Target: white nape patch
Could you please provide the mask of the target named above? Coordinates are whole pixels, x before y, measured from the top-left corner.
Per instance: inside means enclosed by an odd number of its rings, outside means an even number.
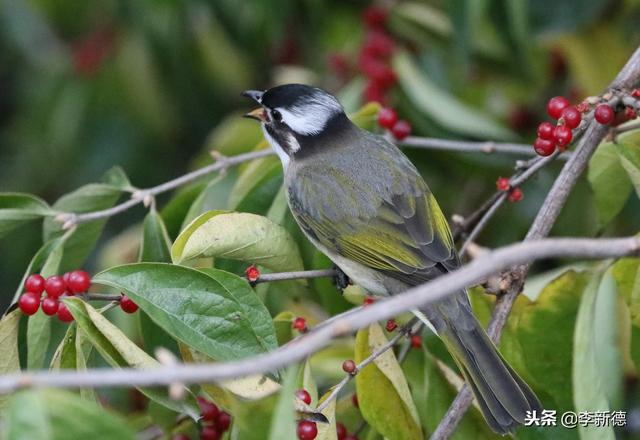
[[[280,145],[268,132],[265,128],[264,124],[262,124],[262,130],[265,138],[276,153],[279,157],[282,163],[284,169],[286,170],[290,161],[290,157],[286,152]]]
[[[283,121],[290,129],[299,134],[304,135],[314,135],[320,133],[324,128],[330,118],[343,111],[341,104],[333,96],[323,93],[317,93],[303,103],[287,108],[280,107],[276,109],[282,114]]]

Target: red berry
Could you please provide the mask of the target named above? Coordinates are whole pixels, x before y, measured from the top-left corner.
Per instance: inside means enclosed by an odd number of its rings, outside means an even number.
[[[255,265],[251,265],[245,270],[245,274],[247,279],[250,283],[254,283],[258,280],[260,276],[260,272]]]
[[[508,178],[500,177],[499,177],[496,182],[496,186],[497,190],[501,191],[505,191],[509,189],[510,186]]]
[[[397,121],[397,114],[395,110],[391,108],[382,108],[378,114],[378,124],[382,127],[389,129],[393,128],[393,127]]]
[[[538,137],[542,139],[548,140],[552,140],[553,138],[553,132],[555,128],[555,125],[549,122],[545,121],[545,122],[540,123],[537,130]]]
[[[422,345],[422,339],[420,335],[416,334],[413,334],[410,339],[411,347],[416,348],[420,348]]]
[[[368,33],[365,41],[361,49],[363,53],[378,58],[386,58],[393,54],[394,48],[394,44],[393,39],[383,31],[375,30]]]
[[[571,142],[572,138],[572,129],[565,125],[559,125],[554,130],[554,137],[556,145],[560,148],[563,149]]]
[[[397,140],[403,140],[408,137],[411,132],[411,126],[408,122],[403,120],[400,120],[392,127],[391,132]]]
[[[637,119],[637,114],[636,110],[631,107],[626,107],[625,110],[625,116],[627,120]]]
[[[59,300],[56,298],[47,297],[42,300],[42,305],[41,305],[43,313],[44,313],[49,316],[52,316],[56,314],[59,308]]]
[[[386,324],[386,329],[388,332],[392,332],[397,328],[397,324],[395,320],[393,319],[389,319]]]
[[[71,273],[72,272],[65,272],[62,277],[67,286],[68,286],[69,280]]]
[[[578,127],[581,121],[581,114],[576,107],[571,106],[565,108],[562,112],[562,117],[566,125],[571,128],[575,128]]]
[[[70,322],[74,320],[73,316],[66,305],[62,302],[60,302],[59,305],[57,312],[57,316],[60,321],[65,322]]]
[[[298,317],[294,319],[292,323],[292,327],[300,332],[306,332],[307,330],[307,326],[306,319],[302,317]]]
[[[221,433],[213,426],[204,426],[201,432],[200,433],[200,439],[203,440],[219,440],[221,436]]]
[[[508,196],[508,201],[514,203],[521,201],[523,198],[523,193],[520,188],[515,188],[510,191],[510,192]]]
[[[342,365],[342,368],[345,372],[349,374],[353,374],[356,370],[356,365],[354,361],[352,360],[345,360]]]
[[[337,438],[339,440],[344,440],[348,433],[346,428],[342,423],[338,423],[336,424]]]
[[[640,96],[640,89],[637,88],[632,90],[631,95],[632,97],[639,98]]]
[[[595,120],[599,123],[605,125],[611,123],[614,118],[614,112],[611,106],[607,104],[599,104],[595,109],[594,116]]]
[[[565,97],[561,96],[557,96],[552,98],[548,101],[547,108],[547,114],[554,119],[559,119],[562,115],[562,111],[570,105],[569,101]]]
[[[91,283],[91,277],[88,272],[81,270],[75,270],[69,274],[68,279],[66,282],[69,290],[73,293],[82,293],[86,292],[89,288]]]
[[[221,411],[219,414],[215,424],[216,428],[221,432],[226,432],[229,428],[231,424],[231,415],[225,411]]]
[[[19,297],[18,304],[21,311],[26,315],[30,316],[36,313],[40,305],[40,296],[34,293],[28,292]]]
[[[371,296],[367,295],[364,299],[363,304],[365,306],[373,304],[375,302],[375,298]]]
[[[197,402],[200,409],[203,420],[210,421],[216,421],[219,414],[219,409],[217,405],[203,397],[199,396],[197,398]]]
[[[300,389],[295,392],[295,396],[299,399],[303,401],[305,404],[310,405],[312,400],[310,394],[304,389]]]
[[[372,28],[378,28],[384,26],[388,17],[388,13],[386,9],[379,7],[374,6],[370,6],[363,11],[362,18],[366,25]]]
[[[555,144],[553,141],[539,138],[536,138],[534,145],[534,149],[538,155],[543,156],[548,156],[552,154],[555,150]]]
[[[317,426],[315,422],[310,421],[306,420],[303,420],[298,423],[297,429],[297,433],[298,439],[303,440],[312,440],[316,438],[318,433]]]
[[[120,301],[120,306],[123,311],[127,313],[132,313],[137,312],[138,308],[137,304],[127,296],[123,295]]]
[[[33,293],[37,295],[41,295],[44,290],[45,286],[45,279],[41,275],[37,274],[31,274],[25,281],[24,286],[26,291]]]
[[[47,292],[48,296],[53,298],[57,298],[67,291],[67,286],[64,280],[61,276],[55,275],[46,279],[45,286],[45,291]]]
[[[355,407],[359,407],[359,401],[357,396],[358,395],[354,393],[351,398],[352,402],[352,403]]]

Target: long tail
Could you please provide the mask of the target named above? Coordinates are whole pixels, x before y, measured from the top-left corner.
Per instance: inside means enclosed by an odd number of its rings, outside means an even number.
[[[518,425],[524,423],[527,411],[537,410],[539,415],[542,408],[540,401],[529,387],[506,362],[502,357],[484,330],[470,310],[464,310],[464,319],[453,321],[444,318],[445,325],[438,329],[439,335],[454,358],[470,386],[478,402],[484,417],[491,428],[497,433],[504,435],[514,431]]]

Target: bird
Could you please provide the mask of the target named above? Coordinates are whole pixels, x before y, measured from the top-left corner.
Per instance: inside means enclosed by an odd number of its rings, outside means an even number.
[[[284,84],[265,90],[248,90],[241,93],[260,105],[245,115],[260,122],[264,136],[282,162],[286,197],[292,215],[308,240],[355,283],[374,295],[394,295],[458,269],[460,262],[448,223],[433,194],[416,168],[404,153],[384,137],[359,128],[349,119],[337,98],[321,88],[302,84]],[[542,406],[534,392],[503,358],[473,313],[467,291],[463,289],[453,295],[423,307],[419,311],[446,346],[472,390],[487,424],[495,432],[504,435],[511,433],[534,411],[541,412]]]

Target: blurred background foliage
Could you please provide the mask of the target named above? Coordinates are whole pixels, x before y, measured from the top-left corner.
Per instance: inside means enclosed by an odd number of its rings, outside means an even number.
[[[153,185],[185,172],[204,149],[216,148],[228,155],[251,149],[259,135],[255,126],[237,117],[249,105],[238,94],[246,88],[264,88],[277,83],[296,81],[318,84],[340,94],[349,110],[358,108],[365,81],[358,67],[358,53],[366,32],[360,21],[366,1],[219,0],[215,1],[143,1],[89,0],[85,1],[15,0],[0,2],[0,188],[4,191],[34,192],[50,202],[85,183],[93,181],[113,165],[120,164],[138,188]],[[640,2],[636,0],[551,1],[390,1],[389,31],[397,45],[410,53],[411,66],[394,66],[401,78],[388,99],[413,126],[415,135],[456,138],[532,141],[536,123],[544,118],[544,104],[551,95],[564,94],[576,100],[599,92],[611,80],[639,39]],[[510,174],[513,158],[410,150],[448,214],[470,212],[492,189],[496,176]],[[485,242],[497,245],[521,238],[557,170],[552,168],[525,188],[525,202],[506,209],[484,234]],[[0,284],[13,287],[41,239],[36,225],[21,229],[22,234],[0,242],[1,255],[10,255],[0,267]],[[556,229],[562,235],[593,234],[598,228],[587,186],[579,185]],[[487,133],[464,130],[469,121],[459,104],[492,122],[498,129]],[[107,239],[142,214],[141,209],[114,218],[106,228]],[[611,226],[621,235],[639,214],[637,201]],[[415,88],[438,92],[436,97]]]
[[[239,96],[242,90],[289,82],[313,83],[336,93],[352,114],[371,96],[359,57],[368,35],[361,16],[371,2],[328,0],[180,0],[82,0],[0,0],[0,190],[34,193],[51,203],[86,183],[95,182],[114,165],[120,165],[134,186],[142,188],[157,184],[212,161],[207,153],[213,148],[228,156],[252,150],[262,138],[257,125],[240,117],[251,105]],[[602,92],[640,41],[640,1],[636,0],[426,0],[382,2],[390,11],[387,29],[395,47],[392,64],[397,81],[383,99],[413,124],[413,135],[458,139],[532,142],[538,122],[545,119],[545,104],[550,96],[566,95],[574,102]],[[282,177],[277,159],[267,158],[229,171],[228,175],[185,188],[174,197],[162,196],[157,203],[172,240],[186,222],[209,208],[225,208],[265,215],[288,228],[299,241],[305,268],[326,266],[327,261],[302,242],[278,192]],[[512,174],[515,157],[407,149],[448,215],[470,213],[494,191],[496,178]],[[619,215],[609,222],[599,220],[589,184],[581,179],[553,231],[556,236],[633,235],[640,221],[640,202],[631,196]],[[314,280],[309,286],[289,283],[258,286],[273,315],[283,309],[308,316],[312,324],[349,306],[336,295],[328,280]],[[578,307],[575,302],[558,312],[566,284],[586,289],[582,276],[570,272],[546,290],[541,311],[516,331],[518,319],[531,302],[522,297],[503,347],[518,370],[526,372],[525,360],[514,357],[522,350],[509,350],[554,319],[572,331]],[[524,187],[525,201],[504,207],[479,239],[482,244],[494,247],[522,239],[561,165],[554,163]],[[84,266],[93,273],[110,265],[136,260],[144,209],[139,207],[110,219],[97,247]],[[0,240],[0,306],[8,305],[31,257],[42,244],[42,226],[32,222]],[[571,408],[571,392],[557,394],[543,379],[551,377],[561,386],[571,376],[571,358],[554,371],[530,367],[528,378],[547,401],[559,408]],[[352,345],[339,343],[314,357],[314,368],[327,386],[340,377],[340,360],[352,356]],[[439,410],[421,422],[432,430],[454,393],[431,366],[431,387],[442,387],[436,399]],[[412,353],[406,366],[418,406],[434,404],[417,388],[423,378],[410,367],[432,362],[426,353]],[[291,303],[291,292],[300,292],[325,306],[322,312],[308,303]],[[218,259],[215,266],[241,273],[245,265]],[[469,417],[461,431],[488,437]],[[136,325],[116,314],[109,315],[135,335]],[[487,317],[491,300],[481,297],[474,306]],[[545,277],[528,297],[535,299],[551,277]],[[125,400],[121,393],[110,393],[112,405]],[[308,294],[307,287],[319,293],[321,299]],[[268,289],[289,294],[266,295]],[[446,358],[437,345],[432,350]],[[559,262],[547,262],[539,271]],[[291,316],[282,319],[288,329]]]

